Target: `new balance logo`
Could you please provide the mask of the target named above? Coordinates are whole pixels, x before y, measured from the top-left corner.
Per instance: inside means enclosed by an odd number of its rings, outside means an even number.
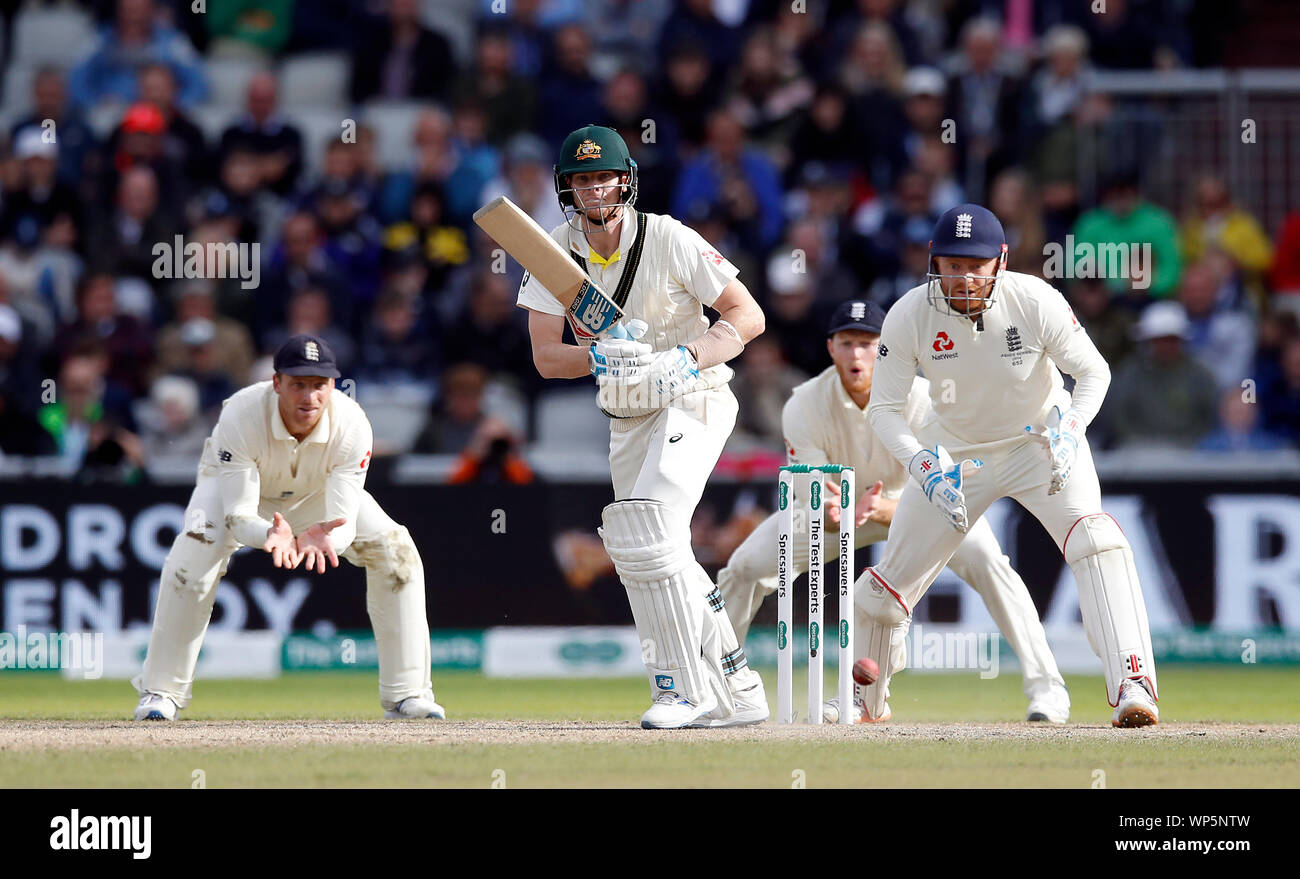
[[[963,213],[956,216],[956,225],[955,236],[959,238],[971,238],[972,226],[973,217],[969,214]]]
[[[218,451],[218,456],[219,460],[224,463],[229,463],[232,459],[232,453],[223,449]]]

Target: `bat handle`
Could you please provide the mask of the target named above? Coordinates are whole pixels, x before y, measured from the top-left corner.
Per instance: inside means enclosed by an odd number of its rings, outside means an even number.
[[[607,334],[609,338],[638,340],[643,337],[649,328],[647,323],[638,319],[632,319],[625,324],[617,324],[612,327]]]

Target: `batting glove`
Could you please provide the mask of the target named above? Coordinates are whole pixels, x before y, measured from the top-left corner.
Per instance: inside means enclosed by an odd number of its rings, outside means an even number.
[[[1073,407],[1062,413],[1058,406],[1053,406],[1046,419],[1046,427],[1040,432],[1033,431],[1031,425],[1024,428],[1028,433],[1046,446],[1051,464],[1051,469],[1048,495],[1059,493],[1068,480],[1077,456],[1078,445],[1085,429],[1082,419]]]
[[[956,465],[947,451],[937,444],[934,450],[924,449],[916,453],[909,463],[908,471],[920,486],[927,499],[940,511],[955,529],[964,534],[970,528],[964,494],[961,489],[966,466],[970,464],[972,470],[984,466],[981,460],[967,459]]]
[[[633,378],[640,374],[653,360],[653,348],[648,344],[639,341],[649,327],[642,320],[629,321],[625,333],[613,334],[592,344],[589,349],[589,370],[594,377],[609,376],[624,378]]]

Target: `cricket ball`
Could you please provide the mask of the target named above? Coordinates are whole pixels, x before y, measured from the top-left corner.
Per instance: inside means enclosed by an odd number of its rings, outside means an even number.
[[[879,676],[879,668],[877,663],[869,657],[864,657],[857,660],[854,664],[852,670],[853,679],[858,685],[868,686],[876,682]]]

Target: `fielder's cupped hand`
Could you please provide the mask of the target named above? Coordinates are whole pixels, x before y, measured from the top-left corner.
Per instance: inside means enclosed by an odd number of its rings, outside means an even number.
[[[878,480],[868,489],[861,494],[858,500],[855,521],[855,527],[859,527],[866,523],[879,505],[883,490],[883,482]],[[839,483],[832,479],[825,482],[826,498],[824,504],[828,520],[838,526],[840,522],[842,507],[840,500],[840,490]]]
[[[276,512],[273,516],[272,526],[268,531],[266,540],[262,548],[272,556],[273,563],[276,567],[295,568],[300,560],[292,530],[287,521],[280,512]]]
[[[338,557],[329,538],[330,532],[346,522],[346,518],[338,518],[329,522],[316,523],[297,537],[297,548],[300,556],[306,560],[305,570],[310,571],[315,567],[317,573],[325,573],[327,558],[331,567],[338,567]]]

